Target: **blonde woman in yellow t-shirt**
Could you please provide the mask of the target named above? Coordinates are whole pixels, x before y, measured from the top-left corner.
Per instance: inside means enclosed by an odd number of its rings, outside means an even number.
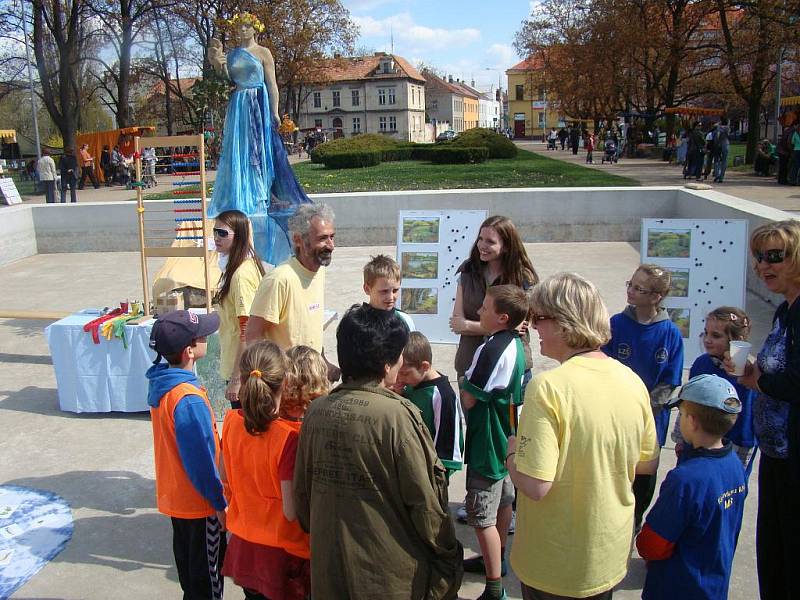
[[[233,408],[240,408],[238,397],[240,382],[239,369],[235,368],[245,348],[245,331],[253,299],[265,271],[253,247],[252,232],[249,219],[243,212],[235,210],[221,212],[216,218],[213,231],[215,245],[219,255],[219,265],[222,272],[215,301],[220,317],[220,374],[228,382],[225,394]]]
[[[609,315],[596,287],[578,275],[561,272],[536,285],[531,292],[531,322],[538,332],[542,354],[561,363],[559,367],[537,374],[527,388],[517,436],[509,438],[506,466],[518,490],[516,535],[510,562],[521,582],[523,600],[587,598],[605,600],[626,574],[633,530],[634,512],[633,481],[636,473],[652,472],[657,466],[658,447],[648,391],[637,375],[628,367],[604,354],[600,348],[610,339]]]

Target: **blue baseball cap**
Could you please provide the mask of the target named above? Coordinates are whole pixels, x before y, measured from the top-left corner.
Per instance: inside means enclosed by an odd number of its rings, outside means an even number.
[[[214,312],[210,314],[199,314],[184,310],[176,310],[159,316],[153,325],[150,337],[150,346],[158,355],[155,362],[158,363],[162,355],[172,355],[182,351],[187,347],[191,345],[193,340],[210,335],[218,329],[220,324],[220,318],[218,313]]]
[[[671,408],[677,406],[684,400],[717,409],[730,414],[737,414],[741,412],[742,404],[735,388],[729,381],[716,375],[702,374],[692,378],[682,387],[677,400],[667,406]]]

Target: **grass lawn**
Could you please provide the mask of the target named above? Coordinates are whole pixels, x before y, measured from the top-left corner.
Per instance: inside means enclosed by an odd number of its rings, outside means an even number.
[[[498,159],[479,164],[457,165],[436,165],[428,162],[413,161],[386,162],[373,167],[333,170],[307,161],[293,165],[294,171],[307,193],[330,193],[364,191],[385,191],[447,189],[509,188],[524,187],[639,186],[635,180],[541,156],[524,150],[520,150],[516,159]],[[172,198],[172,194],[168,192],[144,195],[147,200]]]

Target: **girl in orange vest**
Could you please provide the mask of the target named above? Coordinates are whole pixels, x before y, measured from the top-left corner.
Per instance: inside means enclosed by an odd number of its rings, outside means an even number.
[[[297,362],[290,360],[278,346],[270,342],[262,341],[246,349],[240,361],[241,383],[239,398],[243,408],[227,412],[223,425],[220,473],[230,490],[227,527],[231,534],[222,574],[233,578],[249,599],[302,600],[310,593],[309,539],[297,523],[292,495],[292,483],[299,431],[305,409],[312,399],[328,392],[327,368],[320,354],[307,347],[292,348],[289,353]]]

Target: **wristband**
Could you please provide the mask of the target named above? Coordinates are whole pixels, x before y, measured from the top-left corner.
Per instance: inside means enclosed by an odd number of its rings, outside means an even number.
[[[509,458],[510,457],[516,454],[516,452],[512,452],[507,454],[504,461],[504,465],[506,464]]]

